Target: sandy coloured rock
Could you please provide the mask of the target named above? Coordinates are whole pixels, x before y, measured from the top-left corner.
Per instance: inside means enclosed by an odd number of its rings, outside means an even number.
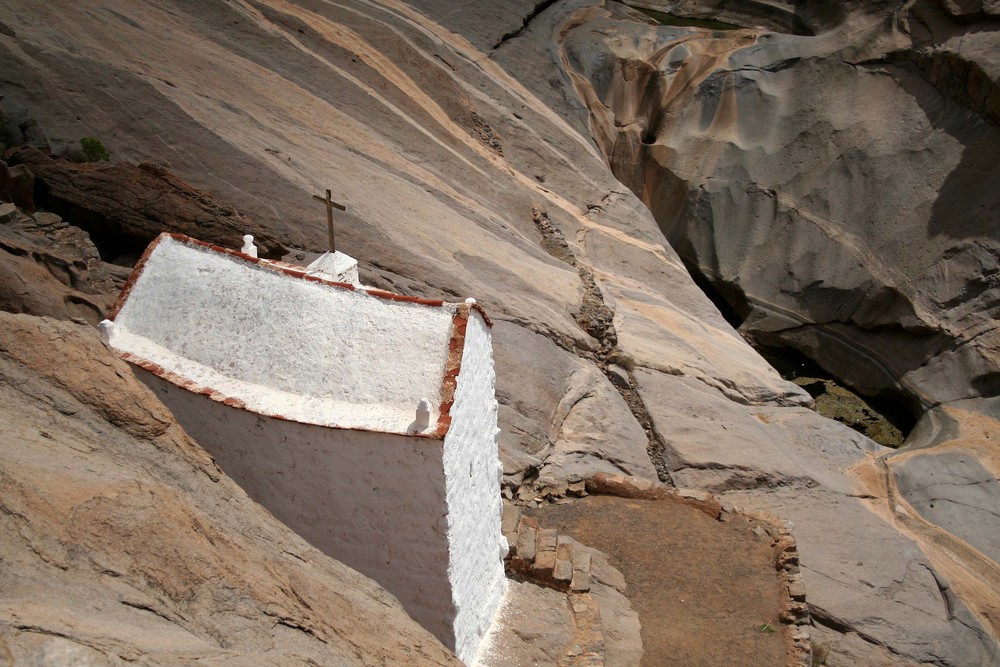
[[[921,0],[899,13],[900,3],[727,3],[723,21],[737,21],[751,4],[767,15],[750,29],[705,35],[689,28],[661,28],[617,3],[576,0],[456,9],[442,0],[309,6],[279,1],[203,5],[93,3],[69,6],[14,0],[0,6],[0,88],[5,109],[25,108],[56,154],[69,154],[83,136],[99,137],[117,161],[159,163],[191,186],[238,207],[287,247],[319,252],[326,246],[325,215],[310,197],[330,187],[349,210],[338,218],[338,246],[360,260],[361,281],[403,293],[456,300],[473,295],[495,316],[503,455],[509,485],[544,470],[582,472],[625,467],[650,475],[641,455],[643,420],[620,402],[602,364],[611,363],[631,378],[681,483],[724,492],[725,500],[794,520],[809,600],[837,654],[872,664],[888,654],[958,667],[997,656],[990,583],[969,594],[962,581],[982,581],[956,519],[922,523],[885,489],[884,449],[807,411],[810,397],[782,379],[743,341],[688,276],[684,265],[699,266],[733,304],[746,298],[745,329],[764,342],[796,346],[860,386],[908,397],[914,412],[940,401],[917,430],[944,430],[926,439],[931,447],[976,448],[976,465],[999,474],[980,433],[994,428],[998,344],[992,320],[997,295],[996,160],[994,23],[978,23],[997,3]],[[617,336],[613,359],[597,357],[607,343],[592,336],[608,325],[577,320],[597,290]],[[543,211],[566,245],[555,257],[534,220]],[[558,425],[572,425],[559,446]],[[720,4],[690,1],[684,10]]]

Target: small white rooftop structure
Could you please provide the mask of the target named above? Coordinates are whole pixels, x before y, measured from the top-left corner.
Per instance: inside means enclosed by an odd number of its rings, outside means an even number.
[[[471,662],[488,630],[503,591],[505,540],[501,537],[497,413],[489,320],[475,302],[458,304],[407,297],[357,286],[357,263],[341,253],[325,254],[307,269],[213,246],[178,235],[162,234],[146,250],[112,312],[113,324],[102,323],[101,331],[111,349],[138,368],[140,377],[154,388],[181,423],[257,501],[323,551],[375,579],[398,598],[410,614],[467,662]],[[353,282],[334,282],[328,276],[353,277]]]
[[[339,251],[324,253],[307,266],[307,270],[312,275],[317,275],[338,282],[347,283],[360,288],[357,260]]]

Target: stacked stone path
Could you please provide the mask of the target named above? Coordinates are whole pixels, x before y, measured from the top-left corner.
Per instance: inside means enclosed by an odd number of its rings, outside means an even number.
[[[597,603],[590,594],[591,584],[591,551],[569,536],[561,535],[554,529],[539,528],[537,519],[523,515],[519,507],[505,501],[502,519],[502,530],[509,547],[505,565],[509,575],[522,578],[542,586],[567,593],[569,605],[572,610],[575,628],[574,638],[559,661],[559,666],[603,667],[605,663],[605,645],[599,608]]]

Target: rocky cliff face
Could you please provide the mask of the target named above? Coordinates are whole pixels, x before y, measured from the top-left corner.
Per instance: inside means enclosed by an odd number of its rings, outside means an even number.
[[[997,9],[987,3],[843,3],[835,13],[809,3],[645,3],[641,6],[741,24],[727,29],[657,24],[622,9],[589,14],[564,34],[565,58],[581,96],[588,103],[594,137],[616,175],[649,206],[659,225],[692,272],[710,286],[745,335],[763,346],[794,348],[867,395],[895,400],[923,420],[900,456],[880,456],[879,491],[896,510],[913,511],[920,521],[896,521],[913,536],[940,546],[924,546],[942,575],[949,558],[965,562],[967,570],[946,575],[957,591],[962,580],[995,581],[997,550],[981,536],[995,531],[998,484],[994,455],[1000,363],[997,322],[1000,225],[1000,138],[996,103],[1000,88]],[[997,599],[977,593],[967,599],[995,633]],[[990,555],[980,571],[978,555],[957,556],[960,541]]]
[[[915,414],[940,403],[995,394],[1000,390],[997,283],[1000,270],[999,118],[1000,64],[996,56],[996,21],[986,14],[974,23],[925,2],[910,6],[846,7],[837,21],[821,20],[807,7],[797,14],[818,33],[806,36],[755,29],[718,30],[643,25],[632,16],[605,15],[566,34],[567,57],[591,106],[595,136],[617,176],[649,205],[660,226],[689,267],[712,284],[742,323],[741,330],[761,344],[796,348],[867,395],[898,397]],[[735,21],[742,13],[730,5],[722,16]]]
[[[664,477],[794,521],[816,633],[833,648],[830,664],[872,664],[878,659],[955,665],[991,664],[997,655],[997,556],[976,527],[1000,508],[989,389],[997,369],[988,313],[994,296],[995,208],[987,193],[995,126],[985,120],[992,100],[978,70],[935,57],[946,46],[957,52],[987,37],[962,38],[961,22],[894,16],[882,3],[863,13],[824,13],[772,1],[761,29],[718,34],[656,27],[622,6],[580,0],[486,6],[426,0],[322,4],[261,0],[214,4],[164,0],[137,5],[7,2],[0,9],[0,105],[23,139],[72,156],[82,136],[99,137],[116,160],[162,165],[198,190],[234,204],[295,257],[324,249],[326,215],[310,196],[330,187],[349,210],[338,218],[338,248],[360,259],[363,281],[405,293],[448,298],[475,296],[493,316],[506,488],[526,500],[601,470]],[[689,277],[684,262],[716,278],[760,336],[822,352],[825,363],[862,367],[855,350],[871,348],[871,387],[938,404],[912,438],[929,447],[894,461],[885,448],[811,411],[812,398],[777,375],[731,327]],[[942,92],[955,69],[968,73],[965,95]],[[958,201],[973,216],[931,218]],[[862,100],[899,112],[864,115]],[[987,3],[962,21],[987,17]]]

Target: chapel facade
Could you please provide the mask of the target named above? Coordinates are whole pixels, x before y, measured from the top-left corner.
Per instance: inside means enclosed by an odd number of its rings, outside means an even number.
[[[501,534],[500,464],[490,319],[476,302],[453,303],[402,296],[360,286],[345,254],[327,255],[308,269],[214,246],[178,235],[163,234],[148,247],[103,328],[108,346],[134,367],[183,425],[247,493],[321,551],[372,578],[398,598],[408,613],[467,663],[472,663],[489,629],[504,590],[506,541]]]

